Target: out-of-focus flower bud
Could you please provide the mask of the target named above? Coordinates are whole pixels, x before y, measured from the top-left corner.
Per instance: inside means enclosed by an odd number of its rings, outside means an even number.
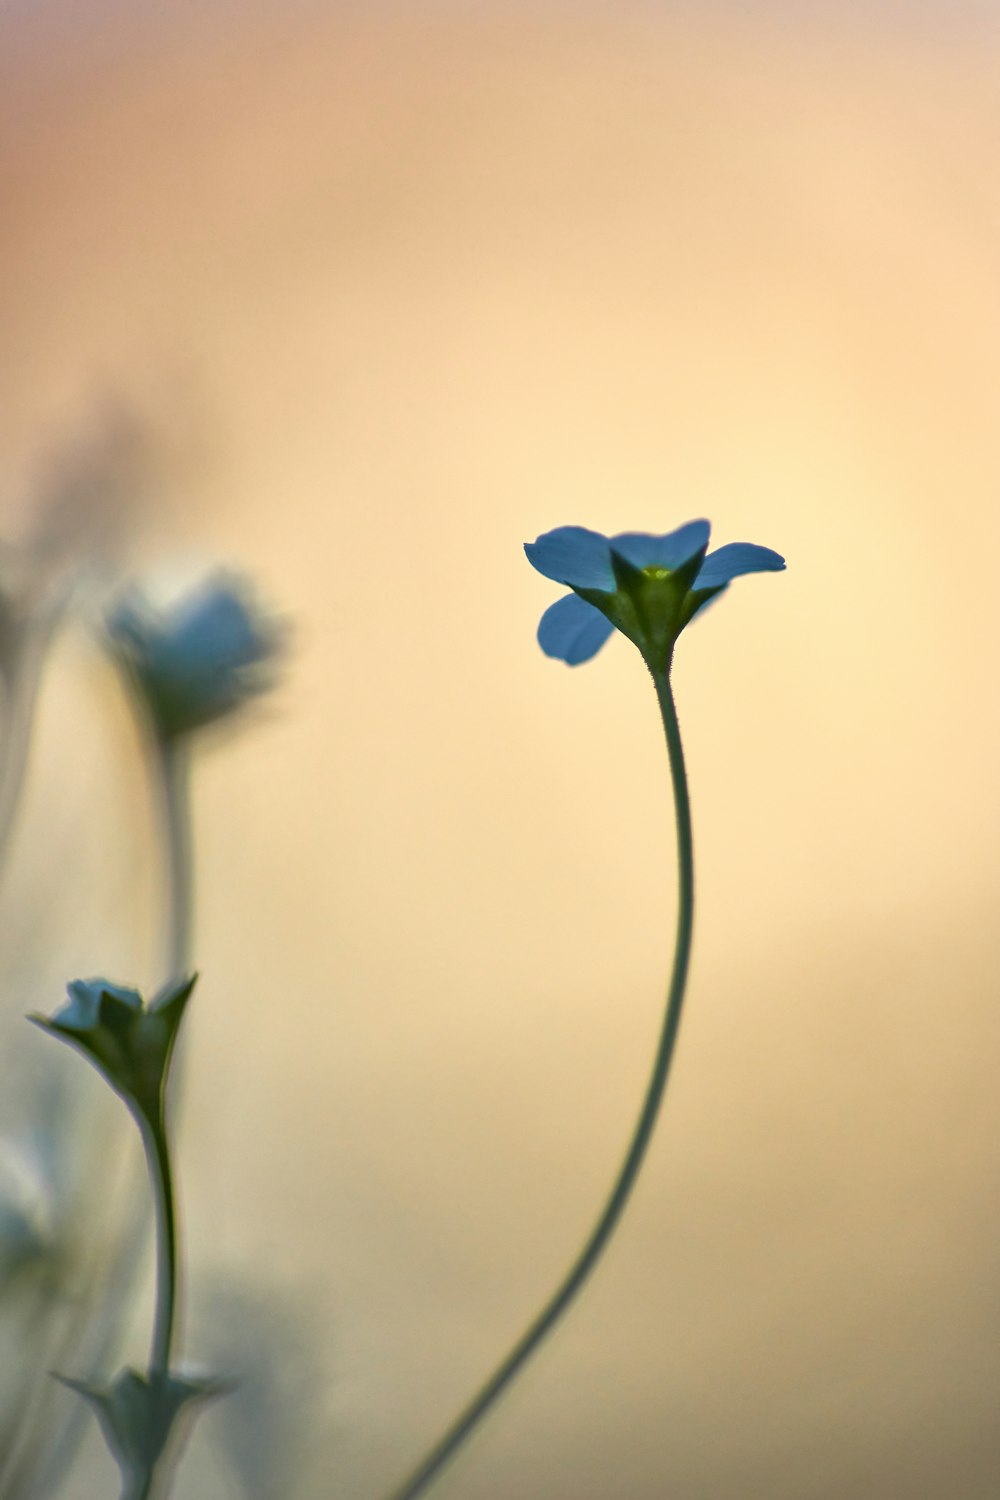
[[[147,710],[157,735],[166,742],[226,717],[273,684],[285,638],[284,628],[258,607],[248,580],[235,574],[218,571],[166,608],[158,608],[146,593],[137,588],[126,594],[113,610],[107,622],[113,648]]]

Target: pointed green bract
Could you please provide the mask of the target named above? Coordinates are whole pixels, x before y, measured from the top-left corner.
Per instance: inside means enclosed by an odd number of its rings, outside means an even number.
[[[166,1375],[151,1380],[132,1369],[121,1370],[108,1388],[60,1375],[56,1377],[63,1384],[83,1396],[93,1408],[110,1451],[120,1470],[127,1495],[136,1484],[147,1480],[162,1462],[176,1458],[196,1405],[226,1393],[230,1386],[223,1381]]]
[[[155,1126],[160,1118],[164,1090],[170,1062],[185,1009],[197,978],[193,975],[165,987],[147,1008],[139,992],[101,979],[73,981],[68,987],[69,1001],[50,1018],[34,1015],[29,1020],[83,1052],[123,1099]]]
[[[678,567],[673,569],[657,564],[638,567],[612,548],[611,557],[616,589],[611,593],[576,587],[575,592],[604,615],[611,624],[635,644],[653,673],[667,670],[677,638],[701,603],[719,589],[700,591],[705,597],[696,601],[692,587],[703,561],[706,542]]]

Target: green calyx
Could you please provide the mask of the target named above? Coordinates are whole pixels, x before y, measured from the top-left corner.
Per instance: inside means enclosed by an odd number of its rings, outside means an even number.
[[[131,1108],[156,1129],[161,1119],[164,1091],[171,1058],[186,1005],[197,978],[193,976],[167,986],[147,1007],[138,991],[98,980],[74,981],[69,987],[70,1002],[50,1018],[35,1015],[29,1018],[43,1029],[73,1045],[90,1060]]]
[[[721,591],[720,587],[696,589],[692,587],[704,559],[703,548],[679,568],[673,570],[656,566],[637,568],[612,549],[611,558],[617,589],[613,592],[577,587],[574,591],[604,614],[616,628],[636,645],[654,676],[669,671],[674,646],[679,635],[704,603]]]
[[[166,1374],[150,1379],[131,1369],[124,1369],[107,1388],[59,1375],[55,1378],[84,1397],[94,1409],[111,1453],[119,1467],[126,1487],[124,1494],[148,1493],[152,1476],[169,1448],[173,1457],[186,1434],[184,1430],[198,1405],[225,1393],[231,1388],[226,1382],[206,1379],[193,1379]]]

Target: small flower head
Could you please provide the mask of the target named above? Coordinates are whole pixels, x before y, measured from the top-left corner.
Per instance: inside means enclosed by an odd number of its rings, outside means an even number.
[[[616,628],[634,642],[654,674],[668,671],[676,638],[699,610],[725,590],[732,578],[754,572],[783,570],[785,560],[772,550],[748,543],[730,543],[707,554],[710,523],[698,519],[662,536],[626,532],[610,538],[581,527],[559,527],[524,546],[529,562],[545,576],[568,586],[573,591],[545,610],[538,628],[538,641],[545,653],[575,666],[593,657]]]
[[[166,986],[147,1007],[138,991],[102,979],[76,980],[68,984],[68,1001],[50,1018],[31,1016],[35,1024],[77,1047],[87,1057],[133,1110],[137,1110],[152,1124],[159,1119],[169,1065],[184,1011],[195,982],[194,975]]]
[[[220,572],[187,592],[168,609],[157,609],[146,595],[134,590],[119,603],[108,620],[108,631],[115,651],[148,709],[155,731],[164,742],[224,718],[272,684],[284,634],[274,620],[264,616],[255,603],[246,580]]]

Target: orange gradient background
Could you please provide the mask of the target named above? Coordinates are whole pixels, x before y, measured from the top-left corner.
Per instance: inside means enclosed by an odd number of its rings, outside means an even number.
[[[439,1432],[550,1290],[594,1217],[634,1118],[657,1030],[672,937],[674,852],[663,740],[641,661],[621,638],[578,672],[544,659],[532,639],[540,611],[559,594],[525,564],[521,542],[561,523],[662,532],[704,513],[720,541],[754,540],[787,555],[786,575],[742,580],[680,642],[674,677],[692,782],[699,900],[688,1010],[665,1114],[622,1231],[577,1308],[437,1492],[463,1500],[993,1500],[1000,1491],[998,961],[1000,423],[1000,23],[987,6],[460,5],[124,5],[15,4],[0,11],[0,491],[15,514],[45,453],[110,392],[173,434],[130,564],[181,554],[238,562],[296,626],[287,679],[228,745],[206,746],[196,772],[199,990],[191,1020],[180,1153],[192,1360],[211,1363],[211,1286],[256,1277],[302,1315],[314,1439],[299,1494],[377,1500]],[[6,1042],[78,972],[156,983],[158,868],[141,768],[115,683],[80,636],[62,642],[43,699],[26,801],[3,891],[9,991]],[[210,1454],[221,1408],[204,1415],[176,1484],[177,1498],[238,1495]],[[112,1493],[112,1475],[95,1430],[68,1496]]]

